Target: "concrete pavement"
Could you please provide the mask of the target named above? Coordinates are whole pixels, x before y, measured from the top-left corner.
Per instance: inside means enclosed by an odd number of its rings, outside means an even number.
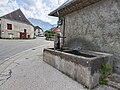
[[[42,45],[43,45],[48,42],[45,40],[45,37],[38,37],[35,39],[30,39],[26,40],[18,39],[19,40],[13,39],[9,39],[11,40],[5,39],[0,39],[0,64],[3,63],[6,58],[9,59],[11,55],[12,56],[16,54],[29,49],[35,47]]]
[[[16,56],[11,58],[12,59],[5,62],[1,65],[0,66],[0,90],[88,90],[84,88],[83,87],[83,86],[78,83],[60,72],[51,66],[45,63],[42,58],[42,53],[44,48],[52,46],[52,43],[48,43],[50,44],[45,44],[41,46],[34,48],[31,49],[19,54],[19,55]],[[109,88],[106,86],[104,86],[95,90],[116,90],[118,89]]]
[[[43,62],[42,58],[42,54],[43,48],[51,46],[50,44],[47,44],[40,47],[34,48],[13,58],[7,62],[4,63],[4,65],[1,65],[0,69],[3,69],[1,70],[0,79],[0,90],[84,90],[84,88],[79,84],[68,77],[52,67],[44,62]],[[11,61],[13,62],[10,62]]]

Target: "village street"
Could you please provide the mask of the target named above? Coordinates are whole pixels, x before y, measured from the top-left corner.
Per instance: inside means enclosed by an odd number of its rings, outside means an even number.
[[[0,64],[6,60],[7,60],[12,56],[24,51],[34,47],[38,47],[38,46],[46,44],[48,42],[46,42],[44,37],[37,37],[39,38],[28,40],[11,40],[13,39],[9,40],[5,39],[0,39]]]
[[[78,83],[60,72],[56,69],[49,65],[43,61],[43,53],[42,53],[44,48],[53,47],[53,42],[45,41],[44,39],[44,44],[37,47],[35,47],[32,49],[27,50],[23,52],[18,55],[11,58],[7,61],[0,65],[0,90],[86,90]],[[31,42],[30,40],[29,42]],[[35,42],[34,40],[33,42]]]
[[[2,40],[0,41],[4,43],[0,43],[1,45],[1,51],[4,51],[5,55],[0,52],[4,57],[2,57],[3,59],[4,63],[0,64],[0,90],[88,90],[85,88],[80,84],[70,78],[56,69],[51,66],[43,61],[43,50],[44,48],[53,47],[53,42],[44,40],[44,38],[38,38],[34,40]],[[101,86],[95,89],[93,90],[117,90],[117,89],[107,86]],[[5,62],[4,59],[7,57],[11,57],[7,59],[6,60]],[[7,50],[8,48],[8,52]],[[12,54],[12,58],[11,56]],[[6,55],[7,54],[9,55]],[[2,60],[1,61],[2,63]]]
[[[1,0],[0,3],[0,90],[120,90],[120,0],[36,0]]]

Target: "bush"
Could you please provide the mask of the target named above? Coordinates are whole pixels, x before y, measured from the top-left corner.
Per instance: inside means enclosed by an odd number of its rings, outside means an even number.
[[[54,35],[56,33],[53,31],[46,31],[45,34],[46,40],[53,40],[54,39]]]
[[[107,84],[108,82],[107,78],[106,78],[108,74],[111,74],[109,73],[113,70],[112,69],[111,65],[103,63],[101,66],[100,72],[102,76],[100,77],[99,82],[101,84]]]
[[[108,64],[104,64],[104,62],[101,66],[101,69],[100,70],[101,74],[105,75],[109,73],[110,71],[111,73],[112,67]]]

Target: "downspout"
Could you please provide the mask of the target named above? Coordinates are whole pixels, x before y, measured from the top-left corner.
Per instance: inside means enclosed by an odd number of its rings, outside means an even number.
[[[63,44],[62,48],[64,48],[65,40],[65,17],[62,17],[63,21]]]
[[[61,38],[63,38],[62,43],[61,49],[62,48],[64,48],[65,38],[66,38],[65,35],[65,17],[60,17],[59,11],[57,11],[57,13],[59,20],[62,20],[63,25],[62,23],[63,27],[63,33],[61,34],[63,34]]]

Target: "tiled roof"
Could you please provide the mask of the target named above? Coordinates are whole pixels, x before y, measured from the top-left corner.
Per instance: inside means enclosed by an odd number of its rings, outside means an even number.
[[[16,21],[24,23],[31,25],[32,25],[25,16],[20,9],[18,9],[8,14],[1,17],[0,18],[3,18]]]

